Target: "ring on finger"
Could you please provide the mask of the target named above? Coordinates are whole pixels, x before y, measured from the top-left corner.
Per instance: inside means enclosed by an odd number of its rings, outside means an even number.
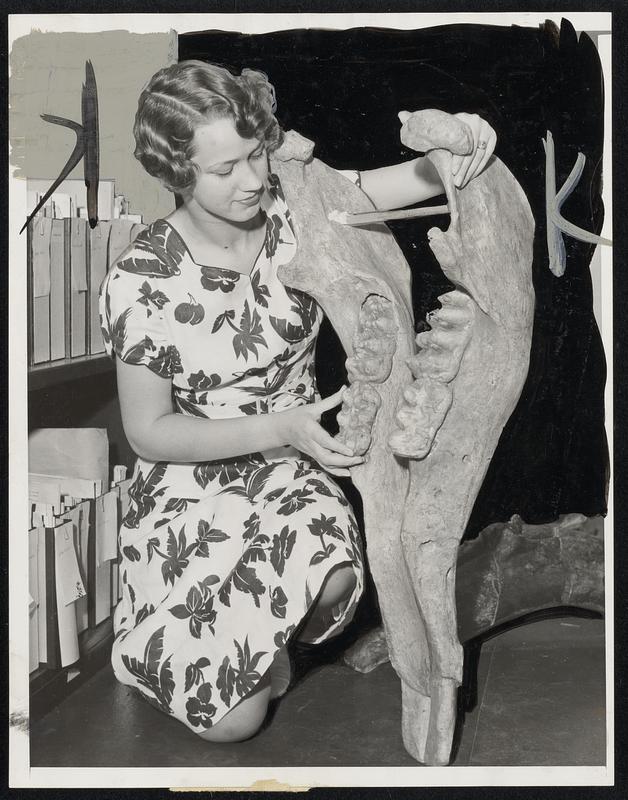
[[[477,147],[478,150],[486,150],[488,145],[487,141],[483,140],[482,140],[478,142]]]

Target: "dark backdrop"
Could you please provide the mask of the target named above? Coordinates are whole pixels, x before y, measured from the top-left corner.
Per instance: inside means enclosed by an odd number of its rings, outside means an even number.
[[[578,37],[568,21],[559,30],[550,23],[538,28],[454,25],[406,32],[361,28],[346,31],[302,30],[253,35],[210,31],[179,35],[179,60],[195,58],[218,63],[238,73],[244,66],[264,70],[276,88],[279,121],[284,129],[293,128],[316,143],[316,156],[333,167],[369,169],[414,156],[400,144],[397,111],[435,107],[452,112],[478,112],[498,131],[497,155],[509,166],[528,196],[536,222],[533,274],[536,293],[536,314],[529,375],[519,403],[502,436],[477,501],[465,536],[473,537],[486,525],[518,513],[528,522],[543,522],[567,512],[605,513],[607,462],[604,422],[605,359],[593,313],[589,264],[594,247],[566,237],[567,270],[559,279],[549,272],[545,233],[545,159],[542,140],[549,128],[555,139],[558,188],[564,182],[580,150],[588,159],[580,183],[562,209],[567,220],[598,233],[602,226],[601,178],[603,87],[596,47],[587,35]],[[426,232],[433,220],[390,223],[413,271],[413,298],[418,330],[427,310],[435,306],[437,295],[451,287],[427,246]],[[319,386],[325,395],[345,380],[343,351],[328,324],[319,337]],[[359,500],[350,485],[346,489],[359,514]]]

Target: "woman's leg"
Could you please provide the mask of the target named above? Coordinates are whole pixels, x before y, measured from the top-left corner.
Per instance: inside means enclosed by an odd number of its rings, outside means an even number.
[[[208,741],[215,742],[238,742],[252,737],[260,728],[266,716],[268,704],[271,697],[271,667],[269,671],[264,675],[253,692],[242,700],[217,723],[209,729],[198,735]],[[340,564],[329,573],[318,596],[317,600],[298,639],[306,641],[319,635],[329,626],[334,608],[348,601],[355,587],[356,581],[355,573],[349,564]],[[284,668],[281,657],[277,660],[282,662],[278,667]]]
[[[245,697],[214,726],[198,735],[205,740],[212,742],[238,742],[246,740],[258,732],[266,716],[271,691],[270,672],[266,672],[261,679],[253,692]]]
[[[327,576],[317,599],[304,626],[298,635],[300,641],[308,642],[320,636],[331,624],[335,610],[342,611],[349,600],[356,584],[356,575],[349,563],[338,564]]]

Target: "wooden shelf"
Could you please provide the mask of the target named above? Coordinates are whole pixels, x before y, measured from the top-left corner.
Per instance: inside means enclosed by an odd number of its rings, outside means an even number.
[[[29,367],[28,380],[28,390],[38,390],[62,383],[83,378],[102,373],[114,371],[114,363],[105,353],[63,359],[53,362],[47,362]]]
[[[50,670],[43,664],[30,675],[30,720],[39,719],[107,663],[109,659],[114,636],[112,618],[110,617],[93,629],[85,631],[79,636],[80,659],[74,664],[60,669]]]

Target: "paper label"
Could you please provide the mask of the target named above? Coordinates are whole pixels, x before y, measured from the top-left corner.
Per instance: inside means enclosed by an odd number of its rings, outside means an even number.
[[[85,596],[86,592],[79,568],[74,542],[73,525],[71,521],[58,526],[55,530],[55,564],[57,572],[57,584],[61,588],[63,604],[68,605]]]
[[[52,219],[48,217],[40,217],[33,221],[32,238],[32,289],[34,298],[45,297],[50,294],[50,246],[52,226]]]
[[[96,563],[98,567],[108,561],[117,559],[118,551],[117,547],[118,529],[118,505],[119,493],[115,489],[96,499]]]
[[[87,291],[86,227],[86,222],[78,218],[71,218],[71,281],[72,291]]]
[[[59,482],[52,479],[34,475],[30,472],[28,484],[29,498],[31,502],[54,505],[57,510],[56,513],[61,509],[61,490]]]

